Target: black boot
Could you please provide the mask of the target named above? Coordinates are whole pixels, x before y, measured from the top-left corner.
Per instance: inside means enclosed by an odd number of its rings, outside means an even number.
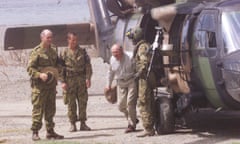
[[[33,131],[32,135],[32,139],[33,141],[37,141],[41,139],[40,138],[38,134],[38,131]]]
[[[47,131],[46,138],[49,139],[62,139],[65,137],[63,136],[58,134],[52,129],[48,130]]]
[[[85,122],[81,122],[80,127],[80,131],[90,131],[92,129],[88,126],[87,126]]]

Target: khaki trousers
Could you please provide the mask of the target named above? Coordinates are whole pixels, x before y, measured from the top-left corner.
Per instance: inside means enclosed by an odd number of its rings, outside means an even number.
[[[119,86],[117,87],[118,103],[118,107],[120,111],[124,113],[125,116],[128,121],[128,125],[130,125],[134,127],[136,127],[136,118],[137,120],[136,111],[137,97],[137,86],[135,81],[134,80],[126,86],[125,87]]]

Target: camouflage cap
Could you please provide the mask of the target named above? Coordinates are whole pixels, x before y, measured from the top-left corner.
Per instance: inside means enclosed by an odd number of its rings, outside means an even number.
[[[135,40],[140,40],[141,39],[143,35],[143,31],[142,28],[138,27],[134,27],[136,28],[131,28],[127,31],[125,35],[130,39]]]
[[[106,99],[109,103],[114,104],[117,102],[117,86],[113,86],[111,89],[107,90],[104,91],[104,94]]]
[[[46,81],[47,84],[51,84],[53,81],[57,81],[58,79],[58,70],[56,68],[52,67],[44,67],[43,70],[42,68],[40,72],[45,73],[48,75],[48,79]]]

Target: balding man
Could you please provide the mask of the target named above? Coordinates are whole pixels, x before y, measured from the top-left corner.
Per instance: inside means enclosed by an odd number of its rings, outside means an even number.
[[[131,57],[128,53],[124,52],[122,46],[118,44],[114,44],[111,48],[111,51],[112,55],[110,59],[110,66],[108,72],[107,87],[106,85],[105,91],[111,89],[111,86],[115,76],[117,84],[118,105],[120,111],[124,113],[125,116],[128,121],[128,126],[124,133],[127,133],[132,132],[136,130],[136,124],[138,121],[136,117],[136,113],[137,93],[137,88],[134,75],[135,75],[135,66],[134,62]]]
[[[57,57],[56,47],[52,43],[52,31],[46,29],[41,32],[40,37],[42,42],[32,50],[27,67],[27,71],[31,79],[32,95],[31,94],[33,107],[32,112],[32,125],[31,129],[33,132],[32,136],[32,140],[37,141],[35,140],[40,140],[38,133],[42,126],[42,118],[44,117],[47,132],[46,137],[48,139],[61,139],[64,137],[54,132],[54,125],[53,118],[55,114],[56,110],[56,90],[57,80],[56,76],[58,71],[57,68]]]

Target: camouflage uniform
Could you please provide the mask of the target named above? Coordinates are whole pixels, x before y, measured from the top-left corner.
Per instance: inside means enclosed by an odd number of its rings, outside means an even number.
[[[42,44],[40,44],[34,48],[30,56],[28,64],[27,71],[29,74],[31,78],[32,96],[31,94],[32,100],[33,109],[32,112],[32,125],[31,130],[36,131],[40,130],[42,126],[42,118],[44,114],[44,116],[45,121],[47,130],[52,130],[54,127],[53,117],[54,117],[56,110],[56,89],[57,81],[55,78],[51,83],[47,84],[44,82],[39,78],[40,72],[43,68],[47,67],[51,66],[49,67],[57,68],[57,53],[53,45],[52,44],[50,48],[47,48],[49,49],[43,48]]]
[[[79,114],[79,119],[81,122],[85,122],[87,118],[86,113],[87,103],[88,99],[88,95],[86,83],[86,79],[90,80],[92,75],[92,67],[91,65],[89,56],[88,56],[86,51],[78,46],[74,53],[70,48],[66,48],[62,53],[60,57],[63,61],[65,65],[65,75],[63,72],[62,76],[63,82],[67,83],[67,89],[64,93],[65,100],[65,104],[68,104],[68,116],[71,123],[75,123],[78,119],[77,114],[77,110]],[[78,110],[77,107],[77,103],[78,105]]]
[[[154,83],[155,83],[154,79],[154,75],[151,71],[148,78],[147,77],[147,71],[149,63],[151,58],[151,54],[147,52],[149,49],[149,45],[146,41],[142,40],[136,44],[136,49],[137,49],[135,58],[136,60],[136,64],[137,72],[139,76],[139,92],[138,105],[142,119],[144,129],[148,131],[153,131],[154,120],[153,111],[154,100],[153,93]]]

